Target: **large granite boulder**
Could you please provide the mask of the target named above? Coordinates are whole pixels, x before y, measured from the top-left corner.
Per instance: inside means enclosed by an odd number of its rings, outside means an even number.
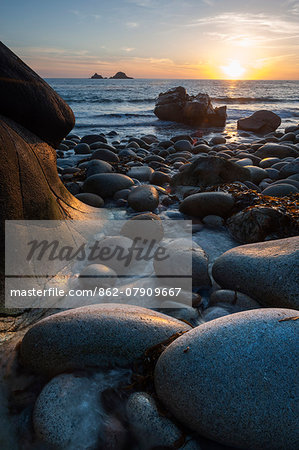
[[[256,133],[265,134],[275,131],[279,127],[281,123],[281,118],[276,114],[271,111],[263,110],[259,110],[261,111],[257,111],[250,116],[246,118],[238,120],[237,125],[238,129],[246,131],[252,131]]]
[[[114,304],[112,303],[81,307],[53,315],[37,323],[25,334],[21,346],[21,357],[23,364],[35,372],[49,376],[54,375],[70,370],[93,366],[93,367],[128,366],[142,356],[147,349],[164,341],[179,332],[187,331],[191,328],[186,324],[163,314],[144,308],[128,305]]]
[[[164,93],[160,93],[154,110],[155,115],[162,120],[179,122],[196,126],[217,127],[221,127],[225,126],[226,118],[226,106],[215,108],[212,105],[210,97],[206,94],[199,93],[198,95],[194,96],[188,95],[185,88],[180,86],[175,88],[171,89]]]
[[[72,110],[50,86],[0,41],[0,95],[1,99],[0,108],[0,114],[12,119],[32,132],[50,145],[56,147],[75,125],[75,119]]]
[[[297,404],[298,380],[297,366],[299,342],[298,337],[298,311],[284,309],[265,309],[261,308],[225,316],[199,326],[175,340],[162,354],[158,360],[155,370],[155,387],[159,398],[178,420],[199,434],[231,447],[242,449],[294,450],[298,448],[299,442]]]
[[[242,167],[235,163],[227,160],[218,156],[211,156],[203,157],[199,156],[195,161],[186,167],[172,178],[171,183],[174,186],[195,186],[204,187],[211,186],[238,181],[247,181],[251,179],[251,175],[249,169]]]
[[[30,132],[10,119],[0,116],[0,199],[1,203],[0,214],[0,228],[3,233],[5,220],[57,220],[69,218],[78,219],[95,210],[81,202],[71,195],[61,182],[58,176],[56,162],[56,154],[54,149]]]
[[[299,236],[289,238],[239,246],[226,252],[217,259],[213,266],[213,278],[222,288],[236,290],[246,294],[265,306],[299,309]]]

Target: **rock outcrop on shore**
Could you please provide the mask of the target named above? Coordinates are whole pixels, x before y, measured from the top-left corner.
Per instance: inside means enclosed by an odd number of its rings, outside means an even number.
[[[74,127],[75,121],[74,115],[71,109],[52,88],[29,67],[0,41],[0,58],[1,62],[0,71],[0,95],[1,99],[0,108],[0,114],[13,120],[27,129],[50,145],[56,147],[61,141],[71,130]]]
[[[210,97],[206,94],[199,93],[198,95],[194,96],[188,95],[185,88],[179,86],[159,95],[154,111],[155,115],[161,120],[179,122],[192,125],[207,127],[224,127],[226,122],[226,106],[215,108],[212,105]]]

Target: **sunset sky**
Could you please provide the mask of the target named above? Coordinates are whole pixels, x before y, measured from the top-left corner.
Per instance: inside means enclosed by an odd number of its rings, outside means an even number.
[[[299,79],[299,1],[288,0],[206,0],[52,0],[1,0],[0,13],[0,39],[43,77],[90,77],[95,71],[105,76],[110,76],[120,69],[130,76],[144,78],[212,78],[221,79],[230,78],[253,79]]]

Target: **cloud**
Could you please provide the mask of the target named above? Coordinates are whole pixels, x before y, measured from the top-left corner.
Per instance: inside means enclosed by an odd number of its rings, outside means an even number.
[[[127,47],[123,47],[122,50],[126,52],[131,52],[135,50],[135,48]]]
[[[270,65],[274,63],[278,63],[283,61],[292,59],[293,62],[295,57],[296,60],[299,56],[296,54],[282,54],[284,55],[279,55],[261,58],[258,59],[254,61],[255,62],[250,65],[256,69],[264,67],[266,63],[266,65]]]
[[[90,14],[86,14],[78,10],[70,10],[69,12],[79,18],[83,20],[93,18],[91,19],[97,20],[101,19],[102,16],[100,14],[94,13]]]
[[[288,13],[295,16],[299,16],[299,2],[295,0],[288,0],[286,3]]]
[[[299,25],[297,21],[285,20],[276,17],[263,14],[240,13],[238,14],[231,12],[221,14],[198,19],[191,22],[186,26],[193,27],[203,27],[212,25],[231,29],[234,27],[239,27],[243,30],[248,29],[256,33],[259,29],[265,31],[275,34],[290,34],[299,32]]]
[[[152,6],[153,5],[153,1],[151,0],[127,0],[127,3],[130,3],[140,7],[144,7],[147,8]]]
[[[127,28],[133,29],[139,27],[139,23],[135,22],[126,22],[126,24],[125,24]]]

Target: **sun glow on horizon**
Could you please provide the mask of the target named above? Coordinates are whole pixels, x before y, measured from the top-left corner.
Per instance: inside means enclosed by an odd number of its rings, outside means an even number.
[[[239,61],[235,60],[232,60],[229,64],[225,66],[221,66],[221,69],[226,76],[230,79],[238,79],[246,72],[245,68],[241,65]]]

